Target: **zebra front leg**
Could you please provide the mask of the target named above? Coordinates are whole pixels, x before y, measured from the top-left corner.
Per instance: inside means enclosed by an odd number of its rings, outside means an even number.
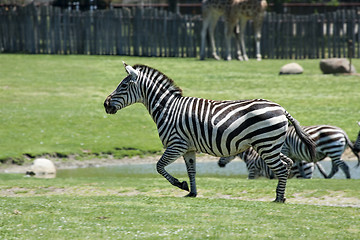
[[[156,168],[157,168],[157,172],[163,176],[165,178],[173,185],[178,187],[183,190],[188,191],[190,190],[186,181],[181,182],[176,178],[175,178],[171,175],[165,170],[165,167],[172,163],[182,155],[184,153],[178,150],[182,148],[170,148],[170,147],[166,149],[164,153],[160,159],[157,163]]]
[[[195,152],[191,151],[192,152],[188,152],[183,156],[185,161],[190,182],[190,193],[184,197],[196,197],[197,195],[196,183],[195,179],[196,171],[196,156]]]

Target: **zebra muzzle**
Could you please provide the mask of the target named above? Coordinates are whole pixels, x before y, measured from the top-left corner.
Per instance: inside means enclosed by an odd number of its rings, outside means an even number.
[[[116,107],[110,103],[110,98],[111,100],[110,95],[104,102],[104,104],[105,110],[107,114],[115,114],[117,111]]]

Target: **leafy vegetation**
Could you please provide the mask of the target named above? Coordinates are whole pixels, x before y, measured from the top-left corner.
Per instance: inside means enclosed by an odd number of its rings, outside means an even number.
[[[319,60],[300,60],[296,61],[305,68],[304,75],[278,76],[280,67],[293,60],[270,60],[242,62],[235,61],[227,62],[223,61],[174,58],[147,58],[103,56],[16,55],[0,54],[0,105],[0,118],[2,129],[0,133],[0,160],[24,161],[24,156],[33,157],[45,154],[51,154],[61,158],[74,154],[82,158],[88,156],[113,154],[117,157],[150,154],[162,151],[162,146],[157,134],[156,127],[146,110],[140,103],[119,111],[116,115],[107,115],[104,110],[103,103],[107,95],[112,92],[126,74],[122,65],[122,59],[131,64],[142,63],[158,69],[173,79],[183,90],[185,96],[194,96],[218,100],[233,99],[265,98],[281,104],[303,125],[330,124],[343,128],[348,134],[351,140],[355,140],[359,128],[355,122],[359,120],[360,108],[359,76],[345,76],[323,75],[319,68]],[[356,59],[352,63],[360,70],[360,60]]]

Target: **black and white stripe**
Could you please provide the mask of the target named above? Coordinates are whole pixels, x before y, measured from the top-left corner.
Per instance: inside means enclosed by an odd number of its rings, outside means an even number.
[[[166,149],[157,164],[157,171],[172,184],[184,190],[189,191],[188,185],[186,181],[181,182],[172,176],[164,168],[183,155],[185,161],[190,181],[190,192],[187,196],[195,197],[197,193],[195,179],[195,155],[197,151],[221,157],[235,155],[252,146],[276,174],[278,178],[275,201],[280,202],[286,201],[284,196],[288,173],[293,161],[280,154],[285,139],[285,135],[288,128],[288,121],[294,124],[297,133],[306,144],[310,153],[314,153],[314,143],[302,130],[300,126],[284,108],[277,104],[263,99],[231,101],[216,101],[198,98],[182,96],[182,90],[174,85],[173,81],[157,70],[143,65],[136,65],[132,67],[124,64],[129,75],[119,84],[115,91],[106,98],[104,105],[107,113],[112,114],[125,107],[138,101],[145,105],[157,126],[160,139]]]
[[[317,125],[315,126],[311,126],[303,127],[304,131],[316,142],[316,154],[314,159],[312,161],[305,144],[299,139],[293,126],[289,127],[286,136],[285,142],[283,146],[282,153],[290,158],[297,163],[293,167],[299,166],[297,169],[303,178],[307,178],[306,174],[303,172],[305,168],[300,166],[302,162],[317,162],[329,157],[332,162],[332,168],[330,173],[328,176],[320,164],[316,164],[321,174],[326,178],[332,178],[339,168],[339,167],[343,170],[346,177],[351,179],[351,177],[348,165],[340,158],[348,145],[358,160],[358,166],[360,162],[360,159],[358,153],[359,152],[351,142],[344,130],[336,126],[324,125]],[[256,160],[260,157],[254,152],[249,152],[249,154],[244,153],[237,155],[246,162],[247,159],[254,158],[250,161],[258,161],[259,166],[261,166],[261,160]],[[234,158],[228,157],[230,158],[220,158],[218,165],[224,165]],[[265,167],[261,167],[261,169],[265,169]]]
[[[237,156],[242,159],[245,163],[249,173],[248,175],[248,179],[254,179],[260,177],[265,177],[271,179],[277,178],[274,173],[262,159],[257,152],[250,148],[245,151],[238,154]],[[309,163],[303,161],[300,165],[299,162],[295,162],[291,168],[288,178],[294,178],[292,177],[300,178],[304,178],[311,179],[313,174],[314,168],[314,163],[311,162]],[[229,157],[221,157],[218,162],[219,167],[224,167],[231,161],[236,158],[234,155]],[[300,170],[301,166],[304,176],[302,176]]]
[[[355,151],[360,152],[360,130],[357,137],[357,138],[354,144],[354,147]],[[359,127],[360,126],[360,122],[358,122]]]
[[[346,178],[351,178],[349,168],[347,164],[340,158],[348,145],[352,151],[357,158],[360,164],[360,159],[358,153],[355,149],[344,130],[338,127],[329,125],[316,125],[312,126],[303,127],[305,132],[306,131],[316,143],[316,153],[314,161],[317,162],[329,157],[332,162],[332,169],[329,175],[327,175],[327,178],[332,178],[337,171],[339,167],[344,171]],[[293,127],[289,127],[286,137],[285,143],[283,148],[282,153],[289,157],[295,161],[304,161],[311,162],[310,156],[305,149],[305,145],[303,145],[296,135],[295,131]]]

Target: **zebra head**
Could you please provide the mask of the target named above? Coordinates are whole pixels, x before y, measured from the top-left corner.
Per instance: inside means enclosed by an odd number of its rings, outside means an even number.
[[[124,78],[113,92],[108,96],[104,102],[104,106],[107,114],[115,114],[119,110],[134,103],[139,101],[140,97],[137,90],[137,83],[139,72],[132,67],[123,62],[125,69],[128,74],[128,76]]]

